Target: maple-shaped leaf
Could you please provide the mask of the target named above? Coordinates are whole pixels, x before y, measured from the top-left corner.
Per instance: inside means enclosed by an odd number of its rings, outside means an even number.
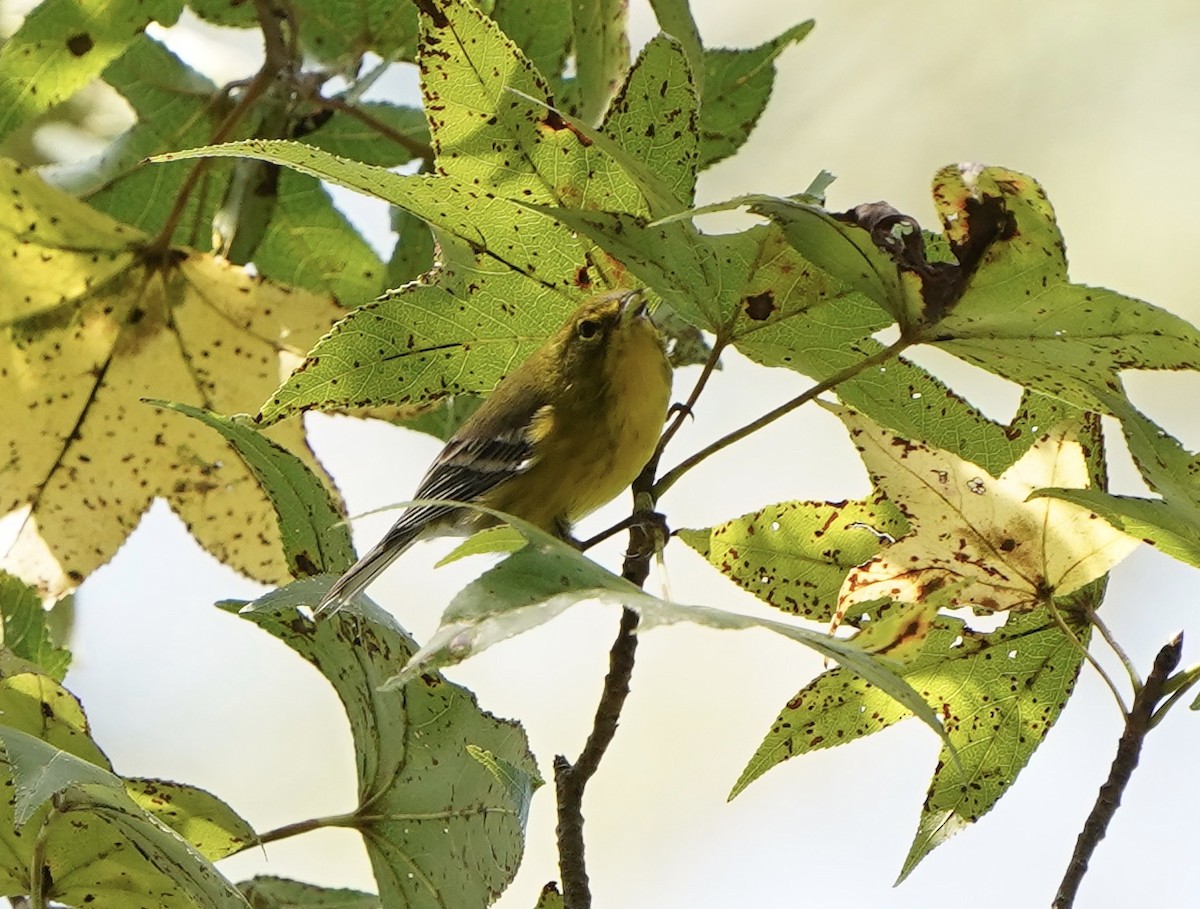
[[[0,373],[6,390],[0,403],[0,471],[4,479],[0,513],[29,508],[18,538],[1,564],[54,598],[68,592],[115,553],[155,497],[164,497],[205,549],[234,568],[268,583],[289,577],[273,510],[247,467],[220,438],[202,426],[141,403],[147,397],[190,403],[223,413],[254,410],[277,387],[279,380],[341,313],[328,297],[273,285],[212,257],[180,250],[151,254],[144,235],[45,185],[40,179],[10,162],[0,161],[0,283],[8,292],[0,303]],[[302,426],[295,422],[271,428],[270,436],[320,470],[304,443]]]
[[[1021,458],[998,477],[948,452],[898,437],[849,407],[827,405],[845,422],[875,484],[905,514],[913,531],[846,576],[839,598],[839,613],[857,603],[885,598],[908,603],[935,603],[946,608],[968,606],[985,611],[1028,610],[1074,591],[1106,573],[1138,544],[1094,513],[1067,502],[1043,498],[1027,501],[1031,492],[1046,486],[1081,488],[1089,486],[1089,467],[1078,420],[1065,421],[1045,431]]]

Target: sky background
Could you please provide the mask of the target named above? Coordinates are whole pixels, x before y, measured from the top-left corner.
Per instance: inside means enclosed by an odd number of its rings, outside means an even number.
[[[1168,0],[1137,8],[1118,2],[792,2],[696,0],[694,10],[708,46],[753,46],[811,15],[817,29],[782,57],[772,105],[743,152],[701,176],[700,203],[754,191],[781,195],[802,190],[821,168],[835,172],[830,208],[883,199],[933,227],[929,182],[937,167],[964,160],[1003,165],[1039,178],[1057,209],[1076,282],[1110,287],[1200,321],[1195,290],[1200,132],[1200,8]],[[902,886],[892,889],[916,826],[939,741],[912,720],[858,743],[800,758],[772,770],[730,804],[725,796],[784,703],[823,668],[811,652],[766,633],[674,627],[646,634],[621,728],[585,803],[590,870],[596,907],[851,906],[896,909],[966,904],[981,909],[1048,905],[1113,754],[1122,723],[1111,697],[1088,667],[1056,728],[994,812],[929,856]],[[185,780],[216,792],[260,830],[354,806],[353,760],[346,721],[330,687],[303,661],[251,624],[212,608],[213,601],[262,592],[201,552],[164,505],[156,505],[113,562],[91,577],[79,592],[75,662],[66,683],[84,702],[96,737],[121,773]],[[1194,758],[1200,748],[1200,717],[1180,709],[1150,736],[1141,764],[1080,892],[1080,907],[1196,904],[1200,886],[1192,827],[1200,801]],[[545,628],[497,647],[446,674],[476,691],[484,708],[524,722],[546,778],[555,753],[577,754],[589,727],[618,614],[614,609],[582,605]],[[841,499],[866,493],[866,477],[838,423],[808,407],[696,469],[660,504],[674,527],[703,526],[785,499]],[[380,424],[310,416],[313,445],[340,484],[352,514],[406,499],[438,446],[434,440]],[[1103,615],[1144,674],[1157,649],[1181,628],[1197,629],[1184,663],[1200,661],[1198,574],[1143,547],[1115,571]],[[806,382],[791,372],[752,367],[732,354],[667,458],[668,463],[804,389]],[[373,890],[370,868],[356,833],[320,831],[227,861],[221,868],[235,880],[260,872]],[[431,568],[450,543],[417,546],[372,589],[420,640],[473,567]],[[1200,375],[1131,378],[1134,400],[1192,448],[1200,448]],[[543,883],[556,877],[552,786],[535,796],[525,863],[500,907],[531,907]],[[746,611],[761,610],[678,542],[666,554],[674,599]],[[247,75],[257,61],[228,53],[238,40],[209,27],[172,29],[171,44],[191,63],[223,79]],[[943,357],[916,357],[1001,419],[1015,409],[1017,389]],[[341,194],[347,210],[383,245],[386,214],[379,208]],[[385,513],[355,522],[359,548],[375,541],[394,517]],[[631,5],[635,49],[656,31],[647,3]],[[1113,453],[1115,490],[1141,491],[1125,454]],[[703,222],[708,230],[739,229],[749,220],[730,214]],[[604,527],[624,504],[586,521],[581,534]],[[695,373],[677,375],[676,396],[686,394]],[[597,556],[614,566],[619,544]]]

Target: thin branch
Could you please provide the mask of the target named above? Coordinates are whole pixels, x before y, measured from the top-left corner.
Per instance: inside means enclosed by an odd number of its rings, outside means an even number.
[[[1156,706],[1162,698],[1168,678],[1179,664],[1182,650],[1182,632],[1161,648],[1155,659],[1152,670],[1138,693],[1126,718],[1125,728],[1107,779],[1100,789],[1091,812],[1080,833],[1068,867],[1052,904],[1052,909],[1071,909],[1094,851],[1105,835],[1133,772],[1138,764],[1145,737],[1149,731]]]
[[[414,157],[419,158],[427,164],[432,164],[436,153],[428,143],[422,142],[375,117],[355,104],[346,101],[340,98],[327,98],[314,91],[310,99],[313,104],[322,108],[342,113],[357,120],[382,136],[398,144]]]
[[[687,472],[712,455],[775,421],[825,392],[871,368],[878,366],[896,356],[914,342],[902,337],[890,346],[840,371],[816,384],[803,393],[717,440],[674,467],[655,483],[653,493],[657,500]]]
[[[37,832],[31,852],[29,871],[30,884],[29,903],[31,909],[48,909],[46,890],[47,883],[52,883],[46,861],[46,849],[49,826],[60,814],[56,797],[55,796]]]
[[[213,145],[226,141],[261,97],[265,94],[281,73],[294,65],[295,44],[293,40],[284,36],[276,6],[269,0],[254,0],[264,40],[264,62],[259,71],[247,85],[237,103],[213,132],[208,144]],[[177,194],[172,208],[158,234],[148,247],[149,252],[161,254],[166,252],[197,184],[210,165],[212,158],[201,158],[196,160]]]
[[[663,451],[688,417],[692,416],[699,397],[719,362],[720,357],[726,346],[726,342],[718,338],[713,345],[687,401],[679,407],[675,418],[665,430],[658,443],[651,462],[656,467]]]
[[[585,859],[582,801],[586,784],[598,769],[599,763],[615,735],[623,705],[629,693],[629,685],[635,661],[638,617],[632,610],[624,609],[622,614],[618,633],[610,651],[609,666],[593,723],[593,728],[576,762],[572,765],[564,755],[558,755],[554,760],[554,768],[557,803],[557,836],[564,909],[590,909],[591,897]]]

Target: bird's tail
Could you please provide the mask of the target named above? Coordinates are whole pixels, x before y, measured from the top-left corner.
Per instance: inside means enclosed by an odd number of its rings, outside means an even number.
[[[384,537],[381,541],[363,556],[336,581],[324,596],[315,610],[316,617],[331,616],[350,602],[395,560],[415,542],[427,525],[425,521],[406,521],[401,519]]]

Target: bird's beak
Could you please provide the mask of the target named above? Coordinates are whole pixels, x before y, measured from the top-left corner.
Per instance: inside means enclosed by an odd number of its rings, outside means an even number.
[[[636,288],[625,293],[620,299],[621,322],[626,323],[634,319],[646,318],[648,314],[648,300],[645,295],[645,288]]]

